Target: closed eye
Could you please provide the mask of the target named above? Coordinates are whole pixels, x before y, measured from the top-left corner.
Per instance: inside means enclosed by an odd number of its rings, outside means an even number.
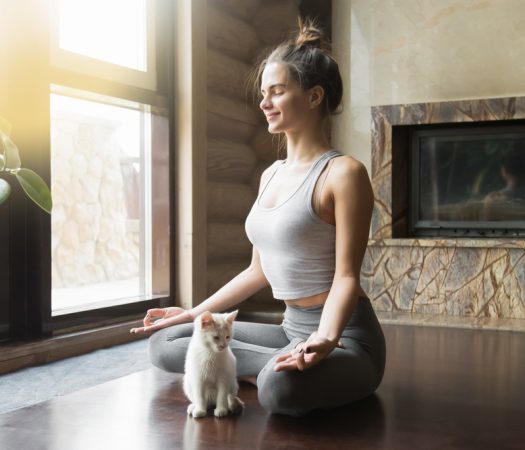
[[[218,336],[214,336],[214,340],[217,341],[219,340],[219,337]]]

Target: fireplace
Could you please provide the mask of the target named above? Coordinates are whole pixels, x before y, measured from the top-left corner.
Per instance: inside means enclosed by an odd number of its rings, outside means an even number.
[[[523,206],[518,190],[508,199],[502,164],[510,164],[510,172],[524,173],[512,156],[524,150],[525,97],[379,106],[372,107],[372,182],[375,198],[371,235],[362,268],[361,283],[377,311],[416,315],[411,320],[426,320],[429,316],[443,324],[448,324],[452,317],[466,321],[473,326],[484,326],[484,319],[525,319],[525,251]],[[419,314],[425,315],[425,319],[415,318]]]
[[[525,235],[525,121],[503,121],[422,125],[415,125],[406,130],[394,126],[392,130],[392,141],[398,143],[398,148],[393,148],[394,153],[408,151],[408,156],[402,159],[408,162],[408,167],[397,167],[401,173],[393,174],[394,180],[408,175],[408,181],[402,184],[408,188],[406,195],[408,203],[405,234],[410,237],[496,238],[501,237],[521,237]],[[399,132],[408,138],[406,144],[395,136]]]

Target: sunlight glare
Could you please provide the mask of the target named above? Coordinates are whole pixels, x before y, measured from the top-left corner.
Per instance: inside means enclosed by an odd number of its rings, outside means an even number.
[[[147,71],[146,56],[146,44],[147,40],[146,21],[146,0],[59,0],[59,45],[62,49],[104,61],[142,71]]]

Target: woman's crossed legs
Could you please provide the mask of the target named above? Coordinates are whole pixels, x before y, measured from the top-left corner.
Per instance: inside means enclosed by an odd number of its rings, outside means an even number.
[[[268,412],[299,416],[303,415],[315,409],[337,407],[361,399],[371,394],[379,383],[377,372],[367,351],[353,339],[341,338],[344,349],[336,348],[318,364],[304,371],[273,371],[276,357],[291,350],[304,339],[300,338],[289,339],[282,326],[278,325],[243,322],[234,322],[234,332],[230,346],[237,360],[237,376],[241,378],[257,376],[258,397],[261,404]],[[184,374],[184,362],[186,353],[193,331],[193,324],[189,323],[175,326],[158,331],[150,337],[149,353],[152,363],[163,370]]]

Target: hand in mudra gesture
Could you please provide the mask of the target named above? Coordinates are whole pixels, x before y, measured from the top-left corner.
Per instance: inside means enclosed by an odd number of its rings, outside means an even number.
[[[298,370],[303,371],[313,366],[323,359],[335,348],[344,348],[340,340],[336,343],[326,338],[318,336],[315,331],[306,341],[299,344],[290,352],[279,356],[276,360],[277,364],[273,367],[275,371],[287,371]]]
[[[148,310],[143,320],[144,327],[132,328],[129,332],[139,334],[152,332],[172,325],[189,322],[193,322],[193,318],[187,310],[179,307],[168,307],[166,308],[156,308]]]

